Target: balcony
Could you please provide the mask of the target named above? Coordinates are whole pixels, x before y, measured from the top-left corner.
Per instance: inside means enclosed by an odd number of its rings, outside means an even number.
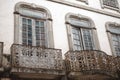
[[[108,79],[108,80],[112,78],[117,78],[118,76],[117,71],[120,71],[120,58],[116,58],[108,55],[105,53],[101,51],[95,50],[85,50],[83,51],[68,51],[65,55],[65,59],[66,65],[68,76],[69,78],[73,78],[77,80],[77,79],[81,78],[79,79],[92,79],[99,80]]]
[[[64,75],[65,75],[63,61],[62,57],[62,53],[60,49],[56,49],[44,48],[44,49],[39,47],[31,46],[26,46],[17,44],[13,44],[11,48],[12,58],[11,56],[12,60],[12,71],[11,69],[12,74],[17,76],[21,78],[33,78],[50,79],[55,79],[59,78]]]
[[[3,72],[3,67],[2,63],[3,53],[3,42],[0,42],[0,73]]]

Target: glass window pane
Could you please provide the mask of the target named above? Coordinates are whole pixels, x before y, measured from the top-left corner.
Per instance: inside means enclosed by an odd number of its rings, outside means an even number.
[[[76,35],[75,37],[78,41],[79,39],[79,35]]]
[[[36,26],[39,26],[39,21],[36,21]]]
[[[40,40],[40,35],[36,35],[36,40]]]
[[[22,23],[25,24],[26,24],[26,18],[22,18]]]
[[[87,50],[92,49],[93,49],[93,44],[92,40],[93,42],[92,38],[92,34],[90,29],[82,29],[83,36],[83,40],[85,41],[83,41],[85,45],[85,49],[89,49]]]
[[[44,33],[44,27],[43,27],[41,28],[40,29],[40,33]]]
[[[77,46],[75,44],[74,46],[74,50],[77,50]]]
[[[114,41],[113,40],[113,44],[114,46],[118,45],[118,42]]]
[[[32,34],[30,33],[28,33],[28,38],[32,39]]]
[[[25,45],[27,45],[27,38],[23,38],[22,41],[24,42],[21,42]]]
[[[76,43],[77,45],[77,41],[75,40],[73,40],[75,45]]]
[[[32,25],[32,20],[30,19],[28,19],[28,25]]]
[[[77,45],[80,45],[80,41],[77,41]]]
[[[74,50],[81,50],[82,48],[80,35],[80,31],[79,28],[74,28],[73,26],[72,30],[73,42],[74,46]]]
[[[44,27],[44,22],[40,22],[39,26],[42,27]]]
[[[117,35],[112,34],[114,35],[112,35],[112,40],[117,41]]]
[[[43,39],[45,39],[45,35],[43,34],[41,34],[41,39],[45,40]]]
[[[36,22],[36,20],[25,17],[26,18],[22,18],[22,36],[23,40],[22,38],[22,43],[28,45],[32,45],[32,42],[33,36],[31,35],[35,34],[36,36],[35,35],[36,39],[36,46],[45,46],[45,34],[44,25],[44,21],[39,20],[41,21],[37,20]],[[35,23],[35,26],[31,24],[34,23]],[[34,28],[36,29],[33,28],[32,30],[32,27],[36,27]],[[34,31],[35,29],[35,32]]]
[[[112,34],[112,41],[114,50],[116,55],[119,56],[120,56],[120,46],[119,35],[117,34]]]
[[[80,45],[79,47],[78,45],[77,50],[81,50]]]
[[[32,33],[32,26],[28,26],[28,31],[31,31]]]
[[[25,32],[27,31],[26,25],[23,24],[23,26],[22,31]]]
[[[36,46],[40,46],[40,41],[36,41]]]
[[[37,39],[36,44],[38,46],[42,46],[40,47],[45,46],[45,36],[44,32],[45,34],[44,29],[44,22],[42,21],[36,21],[36,30],[35,28],[36,32],[36,41]]]
[[[120,34],[118,37],[120,43]]]
[[[26,33],[22,33],[22,37],[24,38],[28,38],[27,37]]]
[[[22,42],[22,43],[27,45],[32,44],[32,19],[24,18],[22,18],[22,24],[23,22],[22,27],[22,39],[23,37]]]

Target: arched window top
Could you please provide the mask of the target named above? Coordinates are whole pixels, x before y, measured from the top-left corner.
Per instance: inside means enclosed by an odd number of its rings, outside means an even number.
[[[70,24],[78,27],[91,28],[95,28],[93,21],[88,17],[78,14],[68,13],[66,16],[66,22]]]
[[[45,7],[36,5],[37,4],[23,2],[20,2],[16,4],[15,7],[15,13],[19,13],[18,14],[32,17],[37,18],[44,18],[51,19],[51,15],[49,10],[46,8]]]
[[[107,31],[115,34],[120,34],[120,24],[119,24],[115,22],[107,22],[106,25]]]
[[[120,27],[120,24],[119,24],[115,22],[108,22],[107,21],[106,26],[113,26]]]

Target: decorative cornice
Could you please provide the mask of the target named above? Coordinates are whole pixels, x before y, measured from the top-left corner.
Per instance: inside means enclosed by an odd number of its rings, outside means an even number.
[[[83,2],[87,4],[88,4],[88,0],[76,0],[79,1]]]
[[[120,24],[119,24],[115,22],[106,22],[105,26],[106,28],[106,32],[115,33],[111,31],[110,32],[110,27],[111,25],[115,27],[120,27]],[[118,34],[119,34],[119,33],[118,32]]]
[[[29,8],[35,10],[42,11],[46,13],[47,13],[47,18],[52,18],[50,11],[45,7],[37,5],[33,3],[22,2],[18,2],[15,6],[15,13],[13,14],[18,14],[19,13],[20,15],[20,8]]]
[[[65,17],[66,22],[64,23],[67,24],[80,27],[82,28],[95,29],[96,29],[95,26],[95,25],[92,19],[86,16],[80,14],[68,13],[67,13]],[[76,18],[80,20],[84,20],[89,22],[90,23],[90,27],[89,27],[85,26],[87,27],[83,26],[79,26],[72,23],[70,21],[71,18]]]
[[[98,9],[86,6],[75,3],[70,2],[63,0],[48,0],[46,1],[50,1],[58,3],[65,5],[67,5],[73,7],[82,9],[94,12],[105,15],[110,16],[117,18],[120,18],[120,15],[115,13],[110,12]]]
[[[14,14],[21,14],[19,12],[15,11]]]
[[[51,18],[49,18],[46,20],[53,21],[53,19]]]

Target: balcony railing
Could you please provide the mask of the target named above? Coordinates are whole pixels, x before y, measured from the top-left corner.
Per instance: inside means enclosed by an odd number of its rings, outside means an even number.
[[[21,72],[34,73],[40,74],[38,73],[48,74],[63,75],[64,73],[63,69],[64,69],[62,57],[62,53],[60,49],[58,49],[44,48],[44,49],[39,47],[31,46],[26,46],[17,44],[13,44],[11,48],[12,58],[11,56],[12,60],[12,72],[19,72],[17,73]]]
[[[120,60],[119,60],[120,58],[116,58],[108,55],[101,51],[96,50],[88,51],[90,50],[86,51],[88,50],[84,51],[70,51],[65,54],[65,60],[67,68],[67,71],[70,72],[81,72],[83,74],[90,74],[88,73],[92,74],[96,73],[105,74],[107,75],[116,77],[116,71],[119,70],[120,70]]]

